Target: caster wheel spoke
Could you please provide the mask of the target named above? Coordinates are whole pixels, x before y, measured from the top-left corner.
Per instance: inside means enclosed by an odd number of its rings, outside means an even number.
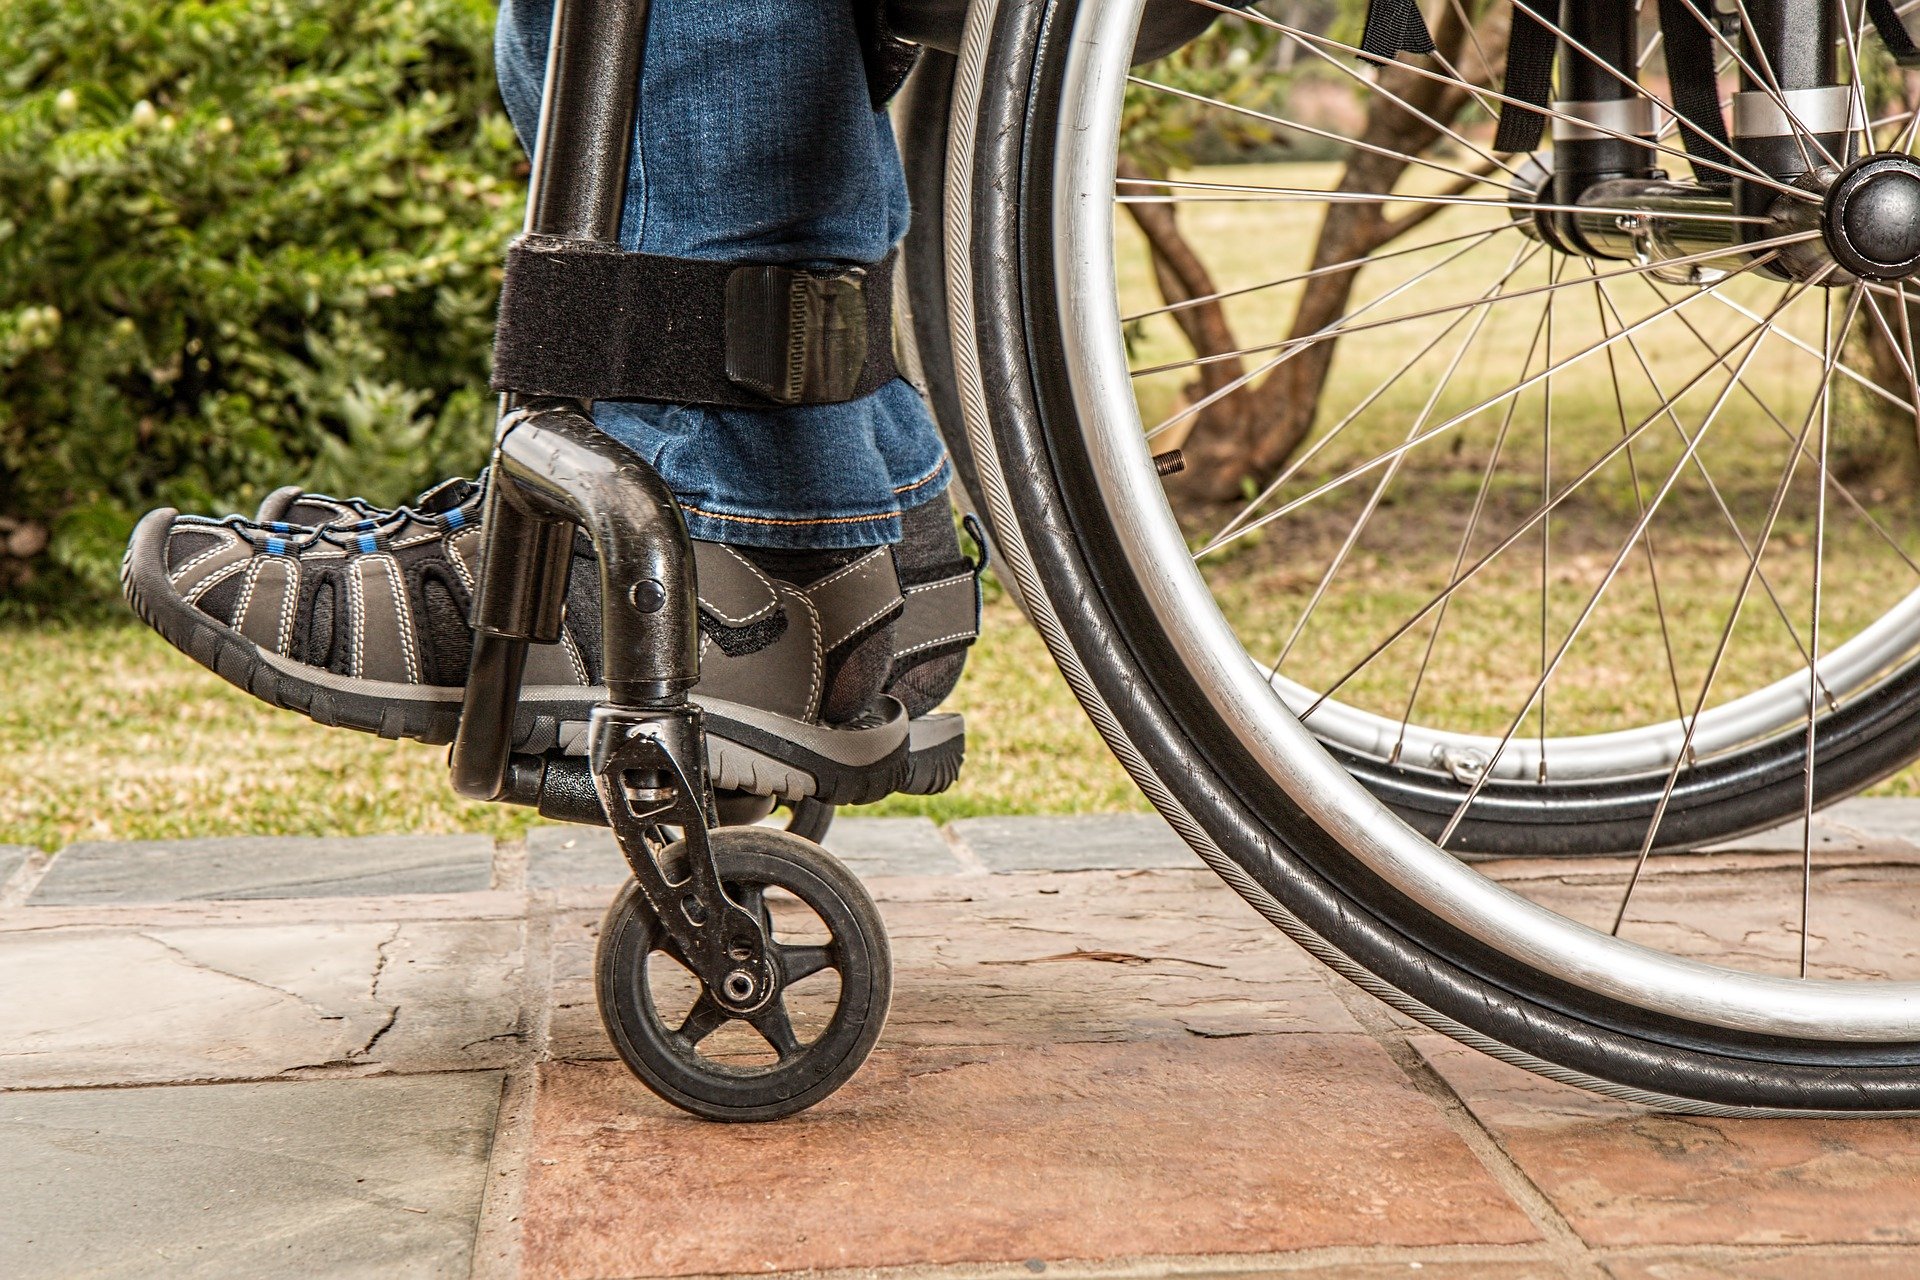
[[[791,1008],[784,990],[767,1008],[741,1019],[731,1015],[704,988],[681,1019],[661,1013],[661,1002],[682,1008],[665,988],[657,1003],[652,979],[687,981],[678,950],[636,883],[629,882],[609,909],[601,930],[596,968],[599,1005],[615,1050],[639,1079],[663,1099],[696,1115],[726,1121],[770,1120],[793,1114],[825,1098],[856,1072],[877,1039],[886,1015],[891,989],[891,957],[878,911],[857,878],[825,850],[792,834],[763,827],[736,827],[712,831],[710,838],[720,881],[731,900],[758,914],[773,937],[767,889],[780,889],[782,928],[794,927],[801,908],[815,919],[801,926],[806,943],[772,943],[782,982],[789,985],[832,967],[840,982],[810,984]],[[684,850],[674,845],[660,852],[661,869],[676,883],[684,874]],[[730,1021],[746,1021],[766,1047],[754,1046],[751,1037],[724,1031]]]
[[[730,1016],[704,989],[681,1024],[673,1033],[685,1041],[691,1049],[729,1020]]]
[[[749,1022],[776,1052],[783,1063],[798,1055],[801,1051],[801,1046],[796,1035],[783,999],[776,999],[768,1008],[748,1018]]]
[[[789,984],[796,983],[825,969],[838,967],[830,947],[776,944],[775,949],[784,979]]]

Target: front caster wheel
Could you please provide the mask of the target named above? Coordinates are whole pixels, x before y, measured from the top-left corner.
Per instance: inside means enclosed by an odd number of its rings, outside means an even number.
[[[602,1017],[619,1056],[647,1087],[672,1104],[703,1118],[724,1121],[766,1121],[793,1115],[830,1095],[858,1070],[882,1031],[891,995],[890,951],[876,906],[857,878],[826,850],[786,832],[758,827],[715,829],[710,837],[717,869],[729,898],[762,916],[772,943],[781,987],[762,1012],[741,1019],[726,1013],[675,955],[674,944],[634,881],[627,882],[602,921],[595,978]],[[662,867],[671,881],[685,877],[683,845],[676,843],[661,853]]]

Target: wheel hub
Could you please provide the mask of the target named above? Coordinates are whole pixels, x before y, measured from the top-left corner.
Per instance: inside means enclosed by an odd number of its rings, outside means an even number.
[[[1905,155],[1883,153],[1862,158],[1843,171],[1826,193],[1822,215],[1822,233],[1829,253],[1842,268],[1858,277],[1878,281],[1904,280],[1920,269],[1920,163]]]

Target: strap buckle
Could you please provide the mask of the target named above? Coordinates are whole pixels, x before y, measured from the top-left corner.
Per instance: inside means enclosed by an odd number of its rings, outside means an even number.
[[[725,373],[730,382],[781,405],[841,402],[852,399],[867,361],[868,337],[867,269],[856,267],[830,273],[772,264],[741,266],[728,275],[725,293]]]

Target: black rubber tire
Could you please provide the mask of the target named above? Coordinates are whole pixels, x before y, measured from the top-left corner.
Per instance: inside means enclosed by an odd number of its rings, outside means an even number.
[[[1568,985],[1463,935],[1380,880],[1276,787],[1212,710],[1153,615],[1126,561],[1082,446],[1065,378],[1054,298],[1051,186],[1061,77],[1078,0],[999,0],[985,63],[970,189],[973,214],[969,265],[982,386],[993,389],[989,408],[1001,490],[982,495],[1019,528],[1029,586],[1045,598],[1049,638],[1117,752],[1178,829],[1197,828],[1228,862],[1227,881],[1350,975],[1428,1024],[1537,1070],[1630,1097],[1709,1110],[1863,1111],[1920,1109],[1920,1044],[1821,1043],[1748,1034],[1663,1016]]]
[[[790,803],[790,819],[784,829],[788,832],[815,844],[822,843],[832,824],[837,807],[809,797]]]
[[[637,883],[630,879],[608,909],[602,923],[596,954],[596,990],[603,1021],[619,1057],[649,1089],[671,1104],[707,1120],[756,1123],[786,1117],[816,1104],[842,1086],[863,1064],[884,1027],[891,996],[890,950],[877,908],[856,876],[823,848],[783,831],[762,827],[734,827],[710,833],[716,865],[723,885],[779,886],[812,907],[832,932],[840,981],[839,1001],[825,1029],[792,1060],[769,1067],[749,1068],[713,1063],[666,1027],[654,1006],[646,972],[649,958],[663,946],[664,933]],[[660,855],[670,877],[679,847],[676,843]]]

